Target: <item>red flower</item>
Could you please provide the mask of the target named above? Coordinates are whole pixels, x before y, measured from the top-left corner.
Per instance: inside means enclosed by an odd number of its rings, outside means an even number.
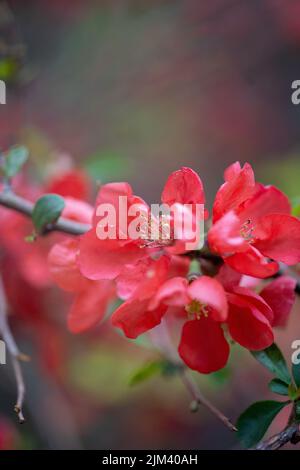
[[[65,172],[62,175],[61,173],[53,177],[45,187],[45,193],[53,193],[61,195],[63,197],[70,197],[81,200],[88,200],[90,195],[91,183],[88,176],[85,172],[81,170],[77,170],[73,169]]]
[[[297,283],[296,279],[286,275],[284,276],[280,276],[270,282],[260,291],[259,298],[260,306],[263,300],[268,305],[267,310],[272,310],[272,315],[268,314],[267,315],[269,322],[273,327],[281,327],[286,326],[288,319],[296,298],[295,288]],[[245,289],[244,287],[251,287],[251,289],[258,287],[261,281],[259,279],[241,275],[225,264],[224,264],[219,271],[216,279],[221,282],[224,288],[227,292],[240,294],[247,291],[252,297],[252,298],[256,295],[249,288]]]
[[[260,292],[260,296],[265,300],[272,309],[274,315],[273,326],[277,326],[282,327],[286,326],[288,319],[289,315],[294,304],[296,298],[296,294],[295,289],[297,282],[296,280],[288,276],[281,276],[276,279],[270,283]]]
[[[172,313],[180,317],[184,322],[178,351],[182,359],[189,367],[202,373],[209,373],[221,369],[227,362],[229,355],[229,346],[226,340],[221,324],[227,320],[228,312],[228,306],[225,292],[221,284],[214,279],[206,276],[203,276],[189,284],[185,278],[176,277],[165,282],[158,292],[152,304],[152,309],[158,305],[165,305],[172,308]]]
[[[65,291],[74,293],[75,297],[68,316],[68,326],[71,332],[78,333],[90,328],[100,322],[103,318],[107,310],[109,304],[115,297],[115,289],[112,281],[92,281],[85,278],[81,275],[77,264],[79,240],[70,238],[59,244],[54,245],[49,254],[48,259],[53,280]]]
[[[102,204],[109,203],[115,208],[116,216],[116,221],[111,228],[114,232],[116,239],[107,238],[103,240],[97,237],[97,224],[103,220],[103,216],[98,216],[96,210],[93,219],[93,227],[88,233],[81,237],[79,261],[81,271],[83,275],[92,280],[109,279],[114,279],[122,273],[125,265],[132,265],[156,253],[161,253],[163,248],[168,254],[176,254],[184,251],[181,240],[167,239],[153,240],[147,238],[128,238],[128,227],[134,217],[128,217],[127,226],[122,227],[119,221],[119,196],[127,196],[127,206],[123,209],[128,213],[133,204],[139,204],[145,210],[150,210],[145,202],[133,194],[130,184],[124,183],[110,183],[101,187],[96,202],[96,208]],[[187,167],[170,174],[162,194],[162,202],[169,205],[178,204],[179,210],[182,204],[204,204],[204,194],[201,180],[195,172]],[[148,232],[149,227],[146,221],[141,230]],[[162,234],[163,228],[159,222],[159,233]]]
[[[213,225],[208,234],[208,240],[211,250],[221,255],[227,264],[238,272],[260,278],[272,276],[279,270],[278,262],[283,262],[290,265],[300,262],[300,220],[290,215],[292,209],[286,196],[273,186],[264,186],[260,184],[255,184],[253,172],[250,165],[246,163],[242,169],[239,163],[235,163],[225,171],[225,182],[219,190],[216,196],[213,208]]]
[[[125,301],[112,315],[112,325],[122,329],[127,337],[134,338],[156,327],[165,315],[180,324],[179,355],[187,366],[202,373],[209,373],[220,369],[226,365],[230,351],[228,336],[248,350],[262,350],[274,342],[273,327],[285,325],[295,297],[295,280],[285,276],[268,284],[259,295],[249,289],[254,281],[274,275],[279,269],[278,263],[295,264],[300,261],[300,221],[291,215],[291,208],[287,197],[276,188],[255,183],[253,171],[248,163],[242,169],[238,161],[225,171],[225,181],[217,193],[213,208],[213,224],[208,233],[208,243],[212,252],[222,257],[225,261],[215,278],[203,275],[190,283],[186,278],[190,263],[189,257],[177,256],[186,252],[184,239],[176,239],[174,215],[170,216],[172,238],[167,240],[162,237],[157,240],[149,236],[149,221],[148,216],[138,227],[144,238],[130,235],[129,227],[135,221],[136,213],[133,204],[148,212],[148,207],[142,199],[134,195],[128,183],[113,183],[102,186],[97,197],[96,208],[92,217],[92,229],[78,240],[69,239],[53,247],[49,256],[52,275],[55,280],[64,290],[74,293],[75,297],[68,320],[69,328],[74,332],[80,332],[99,322],[103,317],[111,300],[117,296]],[[191,214],[195,223],[195,205],[204,203],[203,185],[197,174],[187,167],[170,174],[163,191],[161,201],[171,207],[175,204],[179,211],[186,210],[184,204],[191,204]],[[75,219],[80,212],[80,218],[89,224],[91,216],[90,210],[69,198],[64,216]],[[205,270],[204,258],[208,267],[210,254],[203,251],[198,252],[202,273],[215,274],[216,270]],[[99,222],[102,229],[106,220],[106,230],[115,233],[113,238],[100,239],[98,235]],[[115,219],[99,210],[99,205],[110,204],[115,208]],[[160,235],[164,234],[164,223],[155,219]],[[126,196],[126,207],[120,208],[120,196]],[[122,216],[126,210],[125,225]]]
[[[274,341],[274,337],[272,327],[274,316],[271,308],[260,296],[248,289],[240,287],[236,287],[227,295],[229,306],[229,311],[227,323],[229,332],[231,337],[242,346],[250,350],[261,350],[271,345]]]
[[[122,280],[119,286],[119,292],[127,294],[128,290],[134,286],[129,300],[125,301],[112,315],[112,325],[122,329],[127,337],[131,338],[135,338],[141,334],[158,325],[167,309],[167,306],[159,304],[153,306],[153,299],[160,285],[167,279],[168,271],[170,264],[170,260],[167,256],[163,256],[158,260],[148,260],[146,269],[144,264],[138,265],[138,272],[143,274],[142,280],[136,284],[135,280],[131,285],[132,277]]]
[[[266,302],[259,296],[247,289],[236,287],[227,295],[221,284],[215,279],[205,276],[201,277],[189,284],[186,278],[174,277],[166,281],[160,288],[155,296],[150,298],[153,294],[153,290],[149,289],[149,295],[146,300],[141,298],[140,294],[136,294],[113,314],[113,324],[123,329],[126,336],[133,338],[159,324],[163,315],[168,311],[182,320],[183,324],[180,343],[178,348],[179,354],[183,360],[189,367],[202,373],[209,373],[220,369],[226,365],[229,355],[229,345],[225,337],[223,325],[227,326],[230,336],[241,345],[252,350],[261,350],[271,345],[274,339],[272,330],[273,312]],[[160,278],[157,283],[152,279],[152,287],[156,288],[161,282]],[[147,289],[150,284],[148,280]]]

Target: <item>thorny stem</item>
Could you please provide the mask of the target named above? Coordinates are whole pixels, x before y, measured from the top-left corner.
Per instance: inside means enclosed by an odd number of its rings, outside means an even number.
[[[22,371],[20,364],[20,360],[28,360],[27,356],[21,353],[20,352],[10,329],[7,319],[7,305],[2,280],[0,277],[0,332],[8,350],[11,357],[14,372],[17,386],[17,398],[16,403],[14,409],[18,417],[20,424],[24,423],[25,419],[23,413],[23,405],[25,393],[25,388],[23,376]]]

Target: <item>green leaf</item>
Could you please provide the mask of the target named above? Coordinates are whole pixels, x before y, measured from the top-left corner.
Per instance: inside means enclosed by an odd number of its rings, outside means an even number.
[[[28,158],[28,152],[27,148],[22,146],[12,147],[8,152],[5,159],[3,171],[6,178],[9,179],[13,178],[21,169],[23,165],[24,165]]]
[[[163,371],[163,361],[154,361],[144,365],[136,371],[129,381],[129,385],[132,386],[139,384],[151,378],[156,375],[161,374]]]
[[[251,352],[258,362],[259,362],[274,374],[281,380],[287,384],[291,384],[291,378],[284,358],[280,350],[274,342],[271,346],[261,351],[253,351]]]
[[[271,391],[277,394],[285,396],[288,396],[289,392],[288,390],[288,386],[286,383],[279,379],[275,378],[269,382],[268,386]]]
[[[159,360],[148,363],[144,365],[136,371],[129,381],[129,385],[133,386],[153,377],[154,375],[161,374],[166,377],[170,377],[178,373],[182,368],[182,364],[174,364],[166,360]]]
[[[300,394],[299,395],[300,390],[296,389],[298,388],[292,383],[288,386],[288,392],[289,398],[293,401],[297,400],[299,398]]]
[[[292,200],[292,215],[296,217],[299,217],[300,215],[300,197],[298,197],[293,199]]]
[[[0,61],[0,79],[4,80],[9,82],[9,81],[14,79],[17,71],[18,69],[17,61],[11,58],[6,58],[1,60]]]
[[[295,383],[298,388],[300,387],[300,363],[298,364],[293,364],[292,367],[292,372],[294,380]]]
[[[65,204],[64,200],[61,196],[54,194],[46,194],[39,199],[36,203],[33,210],[32,219],[35,227],[40,234],[44,230],[48,224],[55,223],[60,216],[64,208]]]
[[[89,157],[85,158],[84,166],[85,170],[95,179],[101,181],[101,183],[121,178],[128,178],[134,172],[134,168],[133,161],[125,155],[121,155],[112,150],[108,149],[107,150],[99,151]]]
[[[270,425],[276,416],[289,402],[280,402],[267,400],[254,403],[241,414],[237,422],[238,433],[238,437],[242,444],[247,448],[251,447],[258,443],[262,439]]]

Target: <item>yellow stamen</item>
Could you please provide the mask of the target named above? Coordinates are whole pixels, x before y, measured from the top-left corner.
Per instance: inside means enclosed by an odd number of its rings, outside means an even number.
[[[194,319],[195,317],[198,321],[200,319],[202,315],[207,318],[209,313],[208,308],[206,304],[202,304],[199,300],[193,299],[185,308],[186,311],[189,319]]]

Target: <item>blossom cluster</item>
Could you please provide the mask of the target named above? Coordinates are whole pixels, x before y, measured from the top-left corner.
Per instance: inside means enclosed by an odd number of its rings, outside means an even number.
[[[277,188],[256,183],[252,167],[246,163],[243,167],[238,161],[225,170],[223,183],[217,192],[213,205],[211,219],[206,209],[203,215],[207,229],[205,244],[200,250],[188,251],[184,240],[172,239],[153,243],[149,240],[124,237],[101,239],[97,237],[96,229],[100,219],[96,209],[90,219],[91,229],[79,238],[67,238],[53,246],[49,255],[49,263],[53,279],[61,288],[74,294],[74,300],[68,318],[69,329],[77,334],[99,323],[105,316],[108,305],[118,298],[124,301],[111,315],[112,325],[121,329],[128,338],[135,338],[157,327],[163,318],[178,349],[179,356],[187,366],[202,373],[217,371],[226,365],[230,352],[230,344],[236,342],[250,350],[261,350],[274,343],[274,327],[285,326],[295,298],[295,279],[286,272],[278,277],[279,270],[300,262],[300,221],[291,215],[291,206],[287,197]],[[162,203],[172,206],[205,204],[205,196],[202,181],[196,172],[189,168],[184,167],[170,175],[163,190],[161,198]],[[126,195],[127,210],[134,204],[147,204],[135,194],[128,183],[109,183],[100,187],[95,206],[110,204],[114,206],[117,214],[119,209],[118,200]],[[196,273],[190,274],[196,263]]]

